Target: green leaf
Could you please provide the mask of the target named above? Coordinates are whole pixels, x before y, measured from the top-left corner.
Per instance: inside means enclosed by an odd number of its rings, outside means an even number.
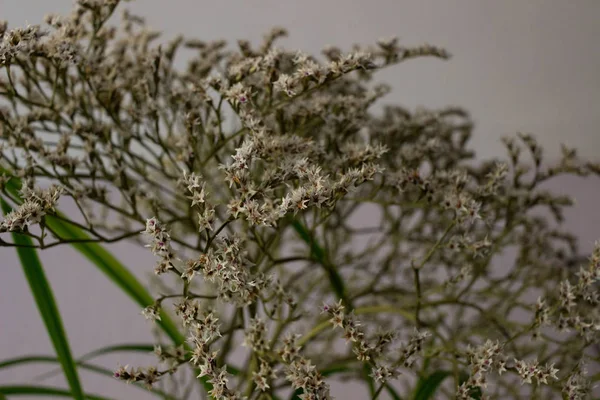
[[[115,352],[120,352],[124,351],[148,353],[153,352],[154,348],[153,344],[123,344],[119,345],[113,345],[104,347],[85,354],[82,356],[76,359],[76,365],[82,365],[86,361],[105,354],[109,354]],[[56,375],[61,370],[52,370],[37,376],[36,379],[42,380]],[[0,368],[2,368],[2,363],[0,363]]]
[[[52,364],[60,362],[58,358],[51,356],[24,356],[22,357],[14,358],[6,360],[0,362],[0,368],[5,368],[17,366],[30,363],[52,363]],[[110,370],[93,364],[82,362],[77,362],[76,365],[80,368],[84,369],[101,374],[106,376],[113,377],[113,372]]]
[[[7,368],[21,365],[31,363],[59,363],[58,357],[48,356],[37,356],[26,356],[4,360],[5,361],[0,362],[0,368]],[[110,370],[93,364],[81,362],[77,362],[76,365],[80,368],[84,369],[101,374],[106,376],[113,377],[113,372]]]
[[[477,387],[470,389],[470,394],[469,392],[470,397],[474,400],[480,400],[482,397],[482,393],[481,388]],[[463,371],[462,370],[459,374],[459,385],[461,385],[468,380],[470,376],[467,372]]]
[[[76,396],[69,391],[58,388],[39,386],[21,386],[16,385],[12,386],[0,386],[0,395],[11,396],[43,396],[62,397],[73,398]],[[82,399],[95,400],[111,400],[108,398],[84,393]]]
[[[331,376],[341,372],[348,372],[354,369],[344,364],[339,364],[337,365],[333,365],[327,368],[325,368],[321,371],[319,372],[324,376]]]
[[[471,387],[469,391],[470,398],[474,400],[479,400],[481,399],[483,394],[481,388],[477,387]],[[461,372],[459,381],[459,385],[465,382],[469,379],[469,375],[465,372]]]
[[[29,363],[48,362],[54,362],[58,361],[58,357],[48,356],[37,356],[25,356],[8,359],[0,361],[0,369],[7,368]]]
[[[448,371],[440,370],[434,372],[430,375],[419,380],[416,387],[415,392],[413,399],[416,400],[425,400],[433,398],[435,393],[445,378],[452,375],[452,373]]]
[[[42,266],[35,249],[27,246],[33,246],[31,238],[23,234],[11,233],[15,243],[22,246],[16,248],[22,267],[38,309],[41,315],[61,365],[73,397],[80,400],[84,398],[83,392],[72,356],[61,318],[50,286],[47,280]],[[5,200],[0,198],[1,207],[4,213],[7,214],[12,210]]]
[[[324,268],[326,272],[332,288],[336,294],[337,298],[342,300],[345,306],[351,310],[352,306],[346,292],[346,290],[343,279],[339,274],[336,268],[329,259],[325,251],[318,243],[307,228],[303,224],[296,220],[292,220],[291,225],[303,241],[308,244],[311,250],[311,254]]]
[[[388,383],[387,384],[386,382],[385,387],[388,393],[393,400],[402,400],[401,398],[394,388]]]
[[[100,244],[92,242],[74,242],[69,244],[77,250],[95,265],[140,306],[145,307],[153,304],[154,300],[145,288],[125,266]],[[62,238],[83,240],[90,239],[89,235],[77,226],[68,223],[51,215],[47,215],[44,219],[45,224]],[[166,313],[161,312],[161,320],[157,321],[159,325],[175,344],[183,344],[186,340]],[[5,186],[7,190],[19,203],[23,202],[19,194],[21,183],[19,179],[12,176]],[[0,173],[12,174],[0,167]],[[59,217],[64,218],[61,212],[56,212]]]
[[[143,286],[127,268],[102,246],[96,243],[88,243],[71,243],[72,246],[92,262],[128,295],[141,306],[145,307],[154,303],[154,299]],[[84,239],[89,237],[86,233],[79,228],[56,218],[52,216],[46,216],[46,224],[58,234],[62,237],[69,238]],[[156,321],[165,333],[173,340],[174,344],[179,345],[183,344],[190,351],[189,344],[185,343],[185,338],[179,331],[174,323],[166,313],[161,310],[161,320]],[[201,380],[204,387],[208,392],[213,386],[209,384],[205,376]]]
[[[91,359],[99,356],[116,352],[120,352],[124,351],[129,352],[133,352],[154,353],[154,344],[148,344],[132,343],[130,344],[123,344],[106,346],[89,352],[78,358],[78,361],[83,361]]]
[[[102,246],[96,243],[88,242],[89,243],[82,242],[78,243],[71,243],[71,245],[93,263],[130,297],[143,307],[153,304],[154,301],[152,297],[130,271]],[[46,225],[63,238],[74,239],[89,239],[89,235],[79,228],[55,217],[50,215],[45,217],[45,221]],[[180,344],[185,343],[185,339],[178,330],[176,326],[165,312],[161,312],[161,319],[158,323],[166,334],[172,339],[175,344]],[[18,202],[22,202],[19,193],[21,183],[18,179],[13,177],[9,181],[6,186],[8,191]],[[32,241],[24,235],[17,235],[26,239]],[[0,172],[8,172],[4,170],[0,167]],[[62,217],[59,211],[58,215]]]
[[[473,400],[480,400],[482,397],[482,392],[481,388],[477,387],[475,388],[474,388],[470,391],[470,395]]]
[[[112,345],[100,348],[87,353],[77,359],[76,364],[80,365],[85,361],[107,354],[118,352],[131,352],[152,353],[155,345],[151,344],[130,343],[132,344],[124,344]],[[227,365],[227,371],[234,376],[240,375],[240,369],[231,365]],[[39,376],[39,379],[46,378],[54,375],[56,371],[51,371]],[[0,368],[2,368],[2,363],[0,363]]]
[[[302,388],[298,388],[293,392],[292,393],[290,397],[290,400],[299,400],[300,396],[300,395],[304,393]]]
[[[413,398],[415,400],[424,400],[432,398],[435,393],[445,378],[453,374],[449,371],[440,370],[434,372],[430,375],[422,378],[418,381]],[[480,388],[476,388],[471,391],[470,396],[475,400],[479,400],[482,395]],[[465,371],[461,371],[459,377],[459,385],[468,380],[469,376]]]
[[[30,363],[49,363],[54,364],[59,362],[58,357],[48,356],[40,356],[34,355],[32,356],[26,356],[4,360],[0,362],[0,369],[12,367]],[[114,375],[113,371],[93,364],[81,361],[77,361],[76,364],[78,367],[113,379]],[[132,384],[136,387],[145,391],[150,392],[165,399],[173,400],[173,397],[162,391],[155,388],[148,388],[140,382]],[[43,378],[38,378],[35,380],[40,380]]]
[[[372,399],[375,395],[376,390],[375,386],[375,382],[369,374],[370,374],[370,369],[368,364],[367,363],[363,363],[363,369],[362,373],[365,380],[366,381],[370,396]]]
[[[130,297],[143,307],[151,305],[155,302],[152,297],[144,287],[127,268],[100,244],[91,242],[79,242],[70,244],[93,263]],[[88,239],[89,235],[78,227],[52,216],[46,215],[45,220],[46,225],[62,237],[72,239]],[[183,344],[189,350],[189,345],[174,323],[167,314],[161,311],[161,321],[156,321],[165,333],[178,345]],[[0,166],[0,173],[5,173],[12,178],[6,184],[6,189],[17,201],[22,202],[19,193],[21,182],[8,171]],[[204,387],[208,392],[212,387],[204,376],[201,380]],[[62,218],[62,214],[57,210],[57,215]]]
[[[125,266],[100,244],[91,242],[75,242],[70,245],[77,250],[89,260],[93,263],[119,287],[137,303],[141,306],[144,307],[154,304],[154,300],[145,288]],[[79,228],[53,216],[49,215],[45,218],[46,225],[63,238],[74,239],[90,239],[89,235]],[[161,312],[161,320],[156,321],[159,325],[168,336],[172,339],[175,344],[183,344],[185,340],[174,323],[166,313]]]

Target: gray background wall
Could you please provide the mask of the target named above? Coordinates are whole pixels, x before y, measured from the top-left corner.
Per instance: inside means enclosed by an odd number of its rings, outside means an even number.
[[[458,105],[470,110],[477,126],[473,145],[482,157],[505,156],[499,138],[519,131],[536,133],[551,156],[557,154],[560,141],[580,148],[580,154],[597,160],[600,147],[600,0],[437,0],[363,0],[244,1],[140,0],[126,5],[135,13],[146,17],[150,26],[163,31],[168,39],[177,33],[207,39],[247,39],[257,42],[272,25],[288,27],[290,37],[280,42],[287,47],[317,52],[325,45],[334,44],[348,48],[353,42],[371,43],[381,37],[397,35],[407,44],[430,43],[447,47],[455,57],[450,61],[418,60],[380,72],[378,79],[392,84],[393,92],[384,101],[413,107],[420,105],[431,107]],[[139,309],[88,263],[67,247],[42,252],[44,264],[55,293],[75,355],[112,343],[151,341],[150,327],[139,313]],[[0,360],[24,354],[52,354],[52,348],[12,249],[0,248]],[[555,189],[575,196],[580,204],[568,216],[569,226],[582,237],[584,250],[590,250],[595,238],[600,238],[600,214],[597,207],[600,192],[598,180],[569,179],[555,184]],[[12,27],[29,23],[40,23],[46,13],[67,13],[73,3],[69,0],[0,0],[0,19],[6,19]],[[138,390],[82,372],[86,390],[121,399],[142,399],[150,396]],[[146,251],[121,244],[109,247],[139,276],[146,278],[152,271],[154,260]],[[29,367],[0,371],[0,384],[30,381],[47,367]],[[132,356],[123,358],[135,365],[153,359]],[[106,357],[100,362],[110,368],[116,365],[117,357]],[[60,384],[63,378],[57,377],[42,383]],[[349,398],[362,398],[355,391]]]

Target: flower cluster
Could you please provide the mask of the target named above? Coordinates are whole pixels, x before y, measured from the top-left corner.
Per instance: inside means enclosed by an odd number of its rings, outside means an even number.
[[[277,377],[276,371],[274,371],[271,364],[264,360],[260,358],[260,366],[258,372],[253,372],[253,379],[256,386],[259,390],[264,392],[271,388],[269,382]]]
[[[311,361],[301,356],[299,356],[292,360],[286,367],[286,378],[292,385],[293,389],[302,389],[303,393],[299,396],[301,400],[328,400],[332,398],[330,395],[330,387],[324,380],[323,376],[317,371],[315,365],[313,365]]]
[[[358,360],[372,365],[372,371],[371,376],[377,381],[383,383],[389,379],[396,378],[400,373],[398,366],[402,365],[407,368],[411,367],[415,360],[415,356],[422,351],[424,341],[432,335],[428,332],[415,330],[408,342],[399,349],[400,356],[390,365],[384,364],[386,354],[389,347],[397,337],[394,331],[382,332],[378,332],[375,336],[374,340],[370,341],[366,337],[365,331],[361,327],[361,323],[357,321],[353,313],[345,314],[341,299],[339,302],[331,305],[325,304],[322,311],[326,313],[331,317],[329,321],[336,329],[338,327],[344,330],[344,338],[353,345],[353,350]]]
[[[114,377],[118,379],[123,380],[129,383],[134,382],[142,382],[148,386],[148,387],[152,387],[153,384],[157,382],[161,374],[154,367],[150,367],[145,369],[139,368],[135,369],[128,366],[120,366],[114,373]]]
[[[161,320],[160,311],[159,307],[155,304],[153,304],[153,305],[145,307],[142,311],[142,315],[148,320],[152,321],[153,322],[159,320]]]
[[[146,229],[142,232],[150,237],[151,243],[147,245],[151,250],[153,254],[159,258],[155,271],[156,274],[162,274],[170,270],[174,269],[173,263],[175,259],[175,256],[171,247],[171,237],[165,226],[160,223],[155,217],[146,220]]]
[[[27,235],[38,249],[69,243],[143,242],[142,230],[157,261],[152,284],[156,297],[141,312],[161,332],[155,354],[166,370],[118,368],[115,377],[130,382],[169,380],[180,394],[181,375],[190,369],[213,398],[275,399],[293,390],[304,399],[329,399],[336,390],[325,379],[377,382],[374,398],[385,390],[404,399],[417,381],[438,371],[453,371],[434,397],[514,398],[554,398],[560,390],[568,398],[583,398],[600,376],[585,377],[584,364],[598,367],[600,242],[589,259],[578,248],[578,239],[561,225],[574,199],[548,191],[546,183],[559,175],[600,176],[600,164],[580,159],[574,149],[563,147],[560,160],[550,164],[533,134],[520,134],[502,140],[508,156],[481,161],[469,146],[475,125],[466,111],[456,107],[408,109],[397,105],[374,108],[391,89],[387,84],[372,84],[375,72],[423,55],[448,60],[448,51],[428,44],[407,48],[396,37],[350,48],[325,47],[320,56],[275,46],[286,30],[274,27],[260,43],[198,40],[179,36],[165,42],[139,18],[124,9],[119,26],[110,22],[120,1],[78,0],[72,15],[46,17],[46,25],[11,29],[0,22],[0,197],[15,209],[0,222],[0,246],[20,246],[14,235]],[[183,344],[174,331],[178,326],[190,340]],[[64,198],[71,211],[55,212]],[[349,346],[335,346],[341,331]],[[327,322],[314,305],[323,303]],[[182,68],[180,51],[186,51],[187,63]]]
[[[191,201],[191,208],[197,207],[199,210],[197,213],[198,228],[200,232],[207,230],[213,230],[212,226],[215,216],[215,209],[208,203],[206,198],[208,194],[205,189],[206,184],[201,181],[201,177],[193,173],[187,175],[184,171],[183,182],[189,195],[188,197]]]
[[[253,352],[258,356],[259,364],[260,364],[258,372],[254,371],[252,375],[253,380],[259,390],[264,392],[271,388],[270,383],[277,378],[276,372],[273,368],[273,363],[268,361],[269,355],[271,351],[270,345],[267,341],[267,334],[265,322],[255,318],[250,321],[249,328],[246,330],[243,345],[252,349]]]
[[[189,283],[197,272],[201,272],[205,281],[217,285],[219,297],[225,301],[241,306],[253,303],[258,299],[259,294],[265,290],[270,284],[270,279],[262,274],[251,274],[252,263],[248,260],[243,251],[242,243],[239,237],[220,237],[214,242],[214,246],[198,257],[187,262],[187,266],[182,275]]]
[[[538,299],[534,325],[538,327],[546,325],[553,325],[562,331],[575,330],[586,342],[591,343],[597,338],[600,331],[600,315],[596,309],[600,302],[600,294],[597,289],[596,282],[600,281],[600,242],[596,242],[591,256],[586,267],[581,266],[577,274],[578,278],[576,285],[571,284],[570,280],[566,279],[559,282],[558,289],[548,293],[546,299]]]
[[[187,362],[186,351],[183,345],[178,346],[176,347],[172,346],[164,347],[159,345],[155,345],[154,349],[154,353],[158,358],[160,362],[165,363],[170,366],[171,371],[175,372],[178,366]]]
[[[194,316],[189,319],[191,324],[189,341],[194,345],[191,357],[192,364],[200,368],[200,373],[197,377],[207,377],[208,381],[212,386],[212,390],[208,393],[215,398],[228,400],[241,399],[241,396],[235,391],[228,388],[227,384],[229,377],[226,366],[219,367],[217,364],[217,351],[211,351],[210,346],[217,338],[221,337],[218,321],[212,311],[206,311],[202,314],[198,315],[198,311],[197,307],[191,307],[183,304],[178,307],[187,310],[194,310]]]
[[[507,370],[505,357],[502,352],[502,345],[497,341],[486,340],[488,341],[474,349],[470,347],[467,350],[467,356],[470,367],[470,374],[468,380],[462,383],[457,393],[457,398],[467,400],[472,398],[473,389],[477,388],[484,389],[487,387],[487,377],[490,372],[495,369],[499,375]]]
[[[548,379],[549,378],[556,380],[560,379],[557,376],[558,369],[554,368],[554,364],[547,364],[543,367],[539,366],[537,360],[533,360],[529,362],[515,359],[515,365],[514,367],[521,378],[523,383],[527,383],[531,384],[534,377],[537,380],[538,384],[549,384]]]
[[[424,343],[426,339],[432,336],[430,332],[424,331],[415,330],[410,337],[408,343],[401,348],[399,362],[401,362],[404,366],[408,368],[412,366],[415,360],[415,356],[421,352],[424,347]]]
[[[562,393],[565,395],[568,400],[580,400],[585,399],[589,395],[591,391],[590,384],[589,380],[586,378],[587,370],[584,363],[580,362],[567,378],[563,385]]]
[[[32,225],[39,224],[45,215],[51,212],[55,211],[55,206],[63,191],[61,187],[53,185],[46,189],[32,189],[26,186],[21,189],[21,196],[24,200],[22,204],[5,216],[4,220],[0,222],[0,232],[13,231],[22,231],[26,230]]]

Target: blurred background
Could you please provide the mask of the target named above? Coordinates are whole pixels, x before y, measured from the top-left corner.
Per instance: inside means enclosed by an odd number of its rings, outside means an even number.
[[[207,40],[224,39],[234,42],[241,38],[257,43],[272,26],[286,27],[291,35],[280,42],[283,47],[317,53],[326,45],[333,44],[348,50],[353,43],[369,44],[382,37],[399,36],[403,45],[416,45],[426,42],[447,48],[454,57],[449,61],[427,59],[411,61],[379,72],[376,81],[390,83],[393,92],[382,101],[411,107],[424,106],[433,108],[454,105],[465,107],[471,114],[476,124],[472,146],[481,158],[506,156],[499,137],[523,131],[537,135],[549,159],[558,157],[561,142],[578,148],[581,156],[600,162],[600,0],[411,0],[249,1],[159,0],[138,0],[120,5],[145,18],[149,26],[164,33],[163,41],[178,34]],[[102,346],[119,343],[148,343],[152,342],[151,325],[140,314],[140,310],[103,275],[68,246],[46,250],[41,255],[60,310],[75,357]],[[13,248],[0,248],[0,360],[26,354],[54,354]],[[589,251],[600,236],[600,183],[598,179],[568,178],[554,181],[552,189],[577,198],[577,206],[567,214],[567,226],[581,237],[581,251]],[[0,0],[0,20],[7,20],[10,27],[41,23],[46,13],[65,14],[71,10],[72,0]],[[151,397],[142,391],[96,375],[80,372],[86,391],[120,399],[143,399]],[[125,244],[109,246],[131,270],[146,282],[153,271],[154,259],[148,251]],[[51,369],[48,365],[0,370],[0,384],[37,383],[62,385],[62,375],[39,381],[39,375]],[[108,356],[97,360],[112,370],[118,362],[148,366],[155,358],[130,354],[118,357]],[[333,388],[333,395],[339,398],[349,389],[338,385]],[[350,394],[350,398],[363,398],[361,386]]]

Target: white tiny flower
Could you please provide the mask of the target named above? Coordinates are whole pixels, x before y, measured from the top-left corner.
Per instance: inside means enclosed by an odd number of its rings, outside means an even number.
[[[154,306],[148,306],[142,310],[142,314],[146,319],[151,321],[153,322],[157,320],[161,320],[161,318],[157,307],[153,305]]]
[[[290,76],[286,74],[281,74],[278,79],[274,84],[274,88],[278,91],[285,92],[290,98],[296,95],[294,88],[296,84],[295,80]]]

